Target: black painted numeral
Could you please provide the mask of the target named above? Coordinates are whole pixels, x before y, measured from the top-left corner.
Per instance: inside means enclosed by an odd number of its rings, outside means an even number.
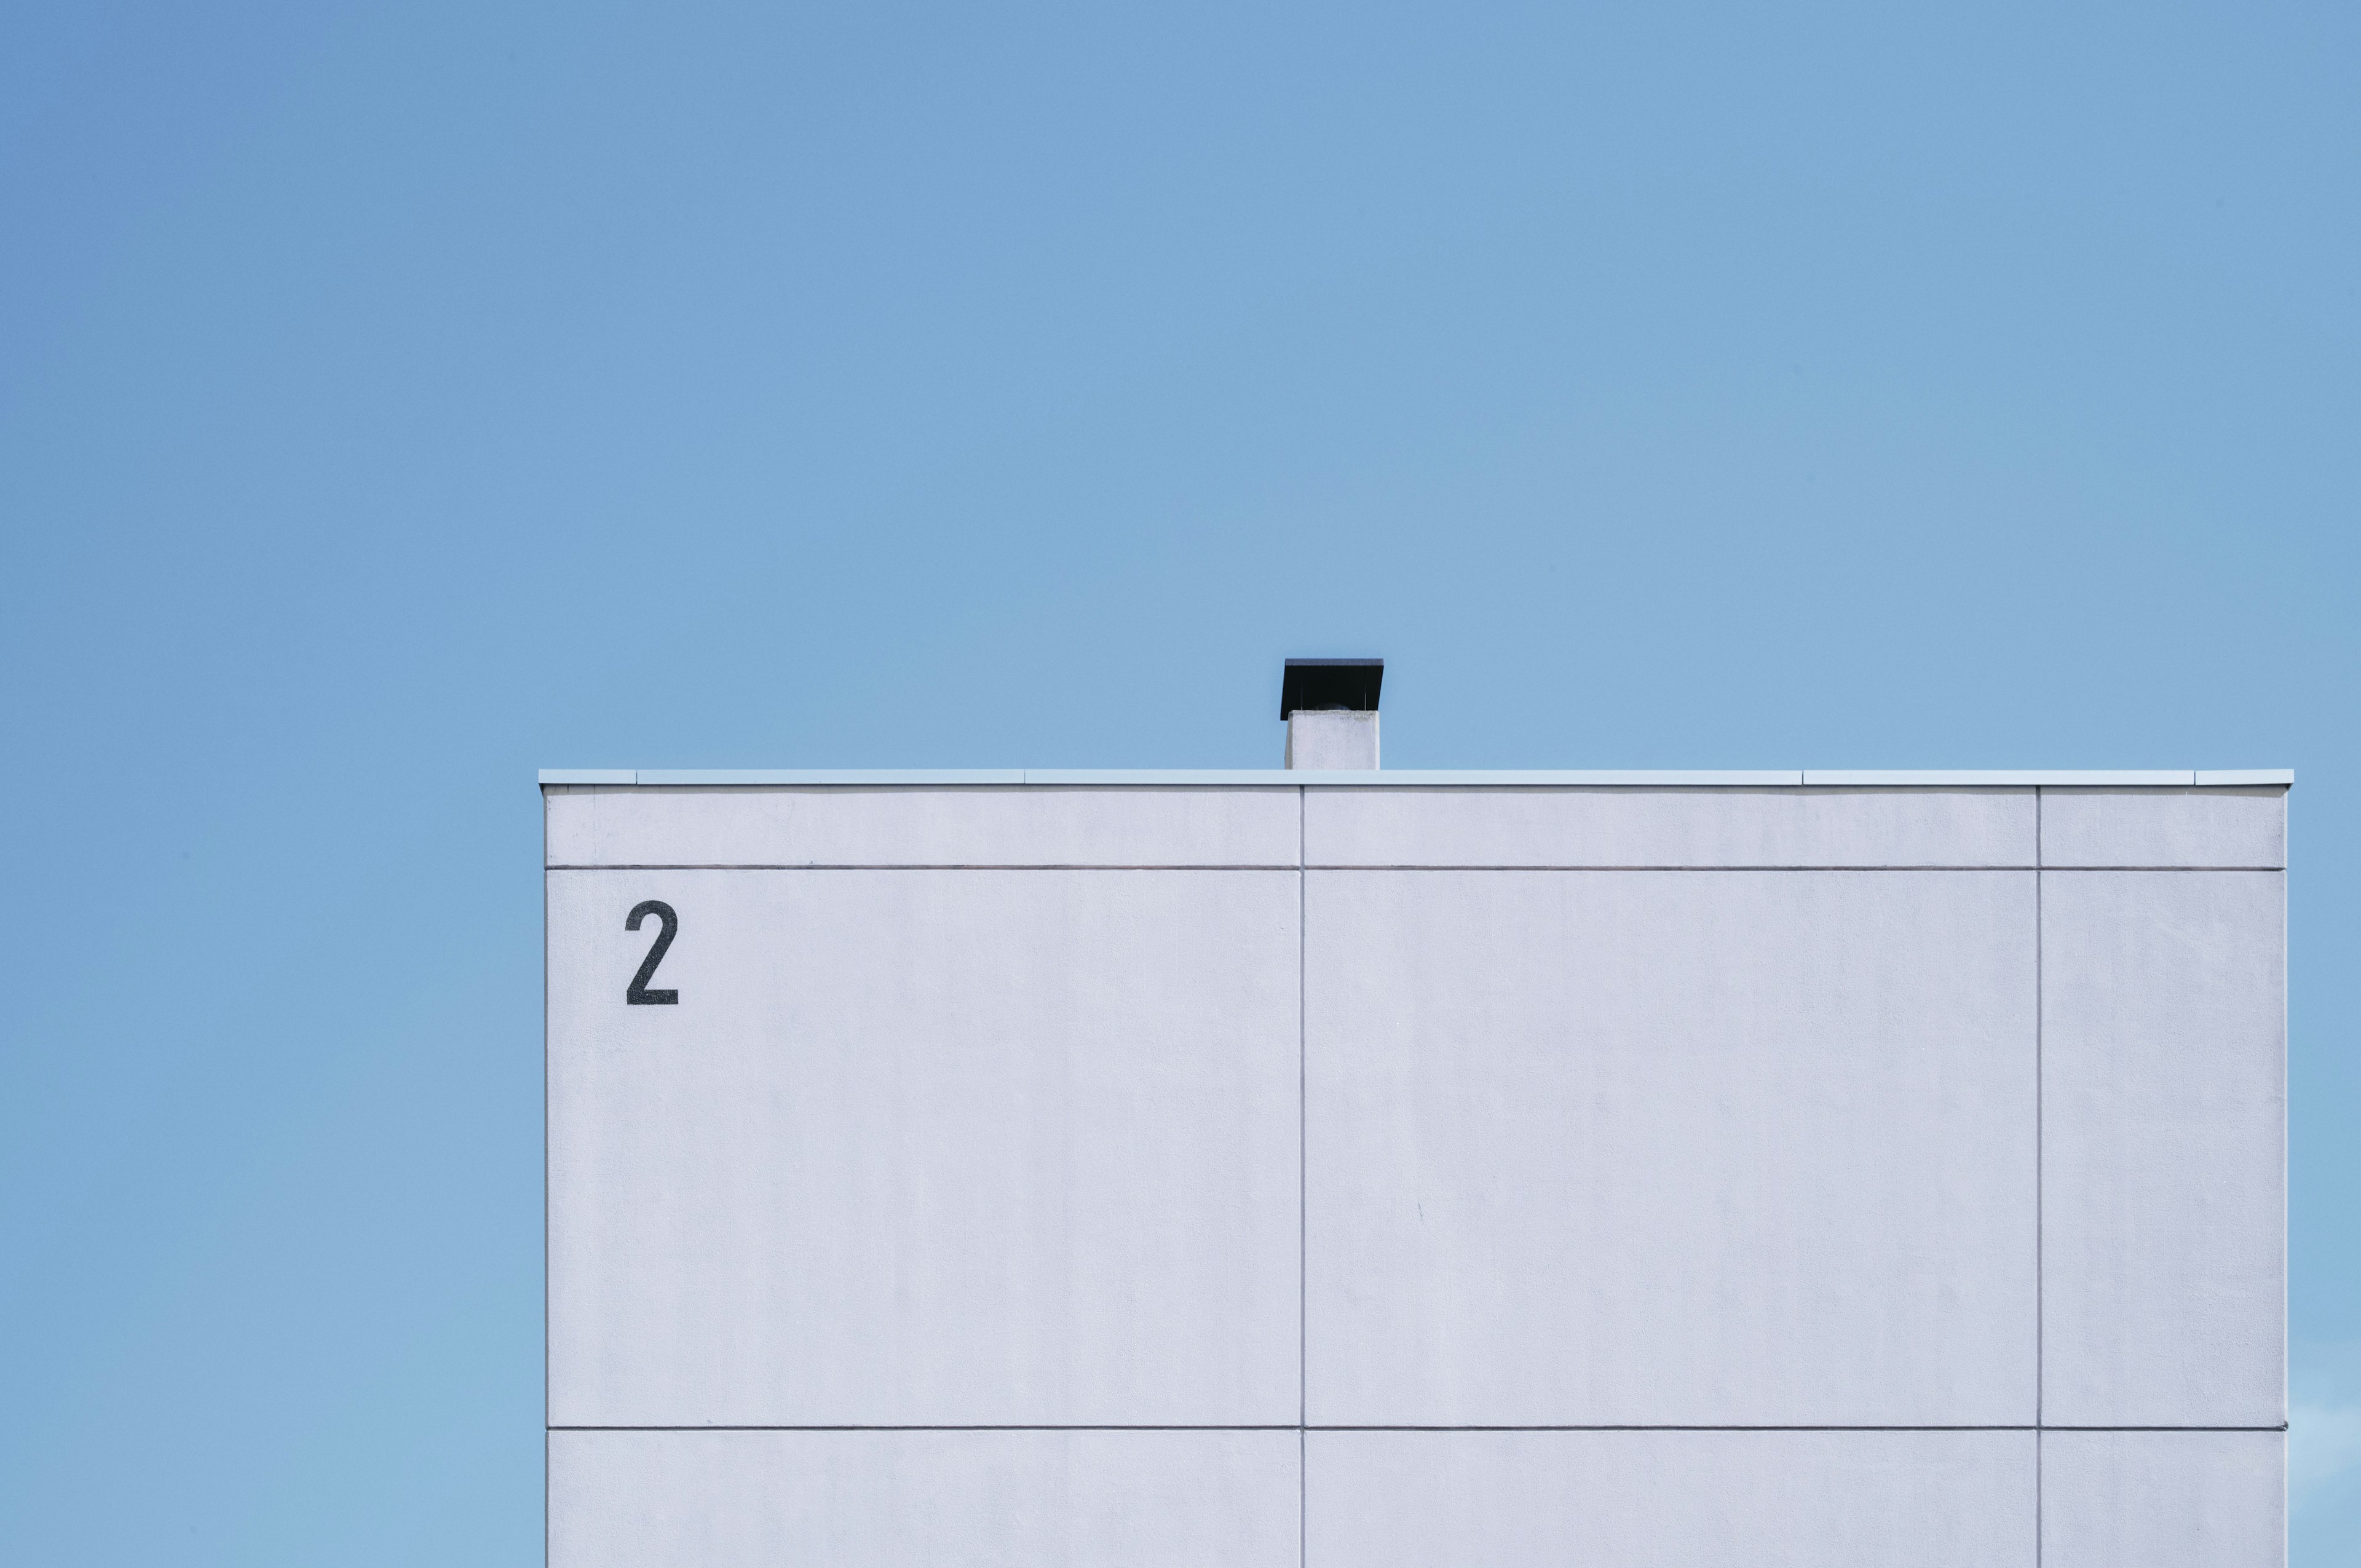
[[[652,979],[677,933],[677,917],[671,905],[657,900],[646,900],[632,908],[626,922],[626,931],[638,931],[645,916],[653,915],[660,923],[660,930],[627,989],[627,1003],[633,1004],[676,1005],[679,997],[676,990],[649,990],[647,982]]]

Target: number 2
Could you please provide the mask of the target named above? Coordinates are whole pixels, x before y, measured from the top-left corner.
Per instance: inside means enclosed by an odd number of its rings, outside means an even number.
[[[653,915],[660,923],[660,930],[627,989],[628,1004],[670,1005],[678,1003],[677,990],[649,990],[648,984],[675,937],[678,922],[675,910],[664,902],[647,899],[631,909],[626,923],[626,931],[640,930],[643,917]]]

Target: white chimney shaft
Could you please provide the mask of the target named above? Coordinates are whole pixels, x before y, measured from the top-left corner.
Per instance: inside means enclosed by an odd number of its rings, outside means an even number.
[[[1379,715],[1375,711],[1302,709],[1289,717],[1284,765],[1289,769],[1374,771],[1379,768]]]

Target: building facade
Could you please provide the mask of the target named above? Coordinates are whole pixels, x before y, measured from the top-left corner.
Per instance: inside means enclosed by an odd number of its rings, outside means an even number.
[[[782,1563],[1300,1565],[1766,1563],[2274,1568],[2284,1561],[2285,774],[1440,774],[1374,771],[1214,773],[546,774],[549,1543],[556,1568],[730,1568]]]

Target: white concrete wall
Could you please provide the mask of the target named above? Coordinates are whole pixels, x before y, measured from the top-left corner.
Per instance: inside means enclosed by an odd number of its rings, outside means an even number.
[[[1306,905],[1308,1370],[1311,1420],[1346,1425],[2030,1425],[2037,1385],[2036,892],[2032,872],[1311,872]]]
[[[1308,1437],[1308,1561],[1361,1568],[1480,1564],[1485,1568],[1648,1568],[1792,1564],[1798,1568],[2033,1568],[2035,1437],[2025,1431],[1320,1431]]]
[[[559,872],[550,890],[550,1411],[556,1425],[1275,1424],[1294,1422],[1298,1398],[1298,877],[1279,871],[740,871]],[[657,976],[677,1005],[629,1006],[623,991],[650,939],[624,930],[624,912],[654,896],[676,909],[681,929]]]
[[[1298,789],[982,787],[736,788],[634,789],[606,786],[556,786],[546,794],[547,857],[552,866],[1295,866],[1301,805]]]
[[[831,1562],[1380,1563],[2276,1565],[2283,1560],[2284,791],[2279,789],[1157,787],[552,788],[548,798],[551,1561],[566,1568]],[[681,929],[654,980],[678,1004],[627,1006],[623,992],[655,929],[623,929],[641,899],[672,905]]]
[[[1299,1549],[1298,1433],[1281,1432],[1092,1431],[554,1431],[550,1442],[550,1557],[574,1568],[780,1568],[784,1565],[968,1564],[1031,1568],[1047,1563],[1293,1568]]]

